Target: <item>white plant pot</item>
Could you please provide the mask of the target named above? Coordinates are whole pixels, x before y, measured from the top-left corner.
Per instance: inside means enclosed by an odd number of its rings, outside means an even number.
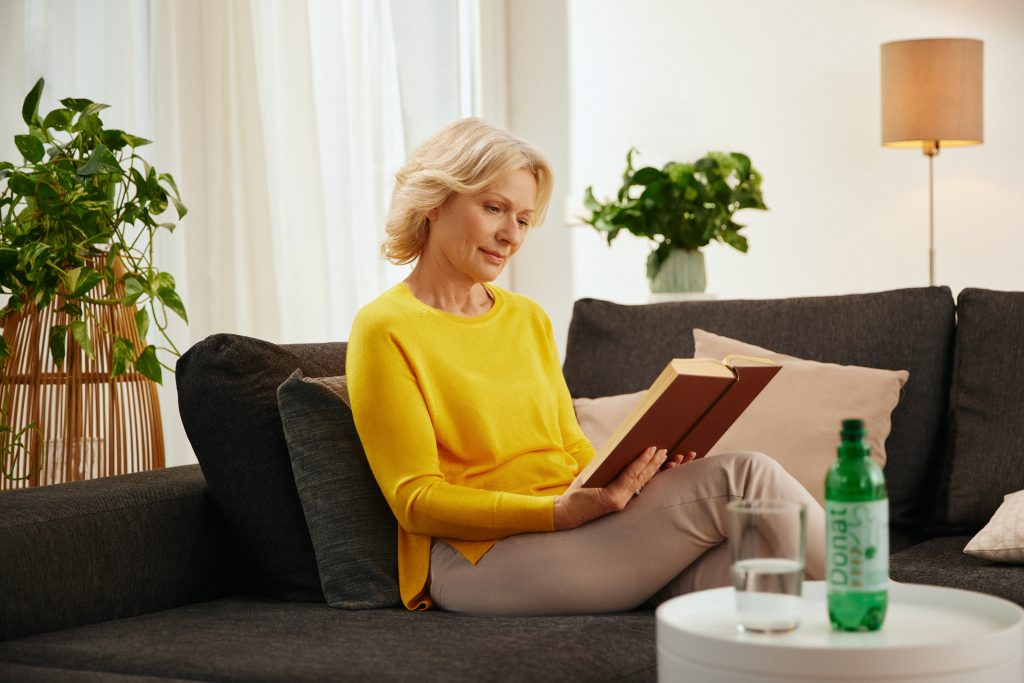
[[[688,251],[681,249],[672,249],[654,277],[649,280],[651,292],[656,293],[691,292],[703,292],[706,287],[706,270],[704,253],[699,250]]]

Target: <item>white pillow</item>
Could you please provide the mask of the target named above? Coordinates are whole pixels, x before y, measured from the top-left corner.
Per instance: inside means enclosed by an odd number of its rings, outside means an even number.
[[[774,458],[821,503],[824,497],[824,479],[828,469],[836,459],[841,420],[851,418],[864,419],[872,459],[883,467],[886,461],[884,445],[891,429],[891,413],[898,403],[909,374],[906,370],[895,371],[804,360],[694,328],[695,357],[723,358],[731,353],[767,357],[784,367],[712,449],[709,455],[742,450],[761,451]]]
[[[1004,501],[987,524],[968,544],[964,549],[965,553],[999,562],[1024,564],[1024,490],[1004,496]]]

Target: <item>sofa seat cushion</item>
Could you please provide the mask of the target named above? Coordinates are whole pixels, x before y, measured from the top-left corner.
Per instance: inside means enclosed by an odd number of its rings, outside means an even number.
[[[807,360],[910,372],[900,403],[892,413],[892,429],[886,443],[891,522],[898,527],[918,530],[931,520],[945,433],[955,325],[954,299],[948,287],[931,287],[862,294],[781,299],[670,302],[644,305],[625,305],[584,298],[575,303],[569,330],[564,373],[573,397],[601,397],[635,392],[648,387],[669,360],[694,356],[693,328],[699,328]]]
[[[478,617],[433,610],[411,614],[402,608],[355,611],[333,609],[322,603],[288,602],[260,596],[240,596],[0,643],[0,678],[6,664],[47,667],[225,683],[428,680],[462,681],[515,680],[552,681],[652,681],[656,680],[655,623],[653,611],[570,617]]]
[[[996,562],[963,554],[963,550],[970,540],[971,536],[950,536],[930,539],[890,556],[890,576],[894,581],[944,586],[992,594],[1024,605],[1024,570],[1017,566],[1001,564]]]
[[[0,661],[0,683],[194,683],[193,681],[155,676],[121,674],[84,670],[73,670],[56,668],[45,665],[27,665],[4,662]]]

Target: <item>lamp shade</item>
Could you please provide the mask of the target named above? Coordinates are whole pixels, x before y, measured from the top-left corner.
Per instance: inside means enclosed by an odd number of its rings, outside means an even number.
[[[975,39],[943,38],[891,42],[881,45],[882,145],[892,147],[936,148],[980,144],[983,140],[983,42]]]

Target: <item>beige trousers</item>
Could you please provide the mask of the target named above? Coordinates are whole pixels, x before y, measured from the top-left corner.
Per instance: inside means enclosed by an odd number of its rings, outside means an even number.
[[[696,590],[730,585],[730,552],[727,542],[726,503],[738,499],[778,499],[802,502],[807,506],[806,576],[814,579],[824,576],[824,511],[808,492],[772,459],[760,453],[740,452],[714,456],[658,473],[621,512],[610,514],[570,531],[520,534],[501,540],[474,565],[443,541],[435,541],[431,554],[430,593],[436,605],[450,611],[499,615],[547,615],[609,612],[633,609],[652,597],[657,601]]]

